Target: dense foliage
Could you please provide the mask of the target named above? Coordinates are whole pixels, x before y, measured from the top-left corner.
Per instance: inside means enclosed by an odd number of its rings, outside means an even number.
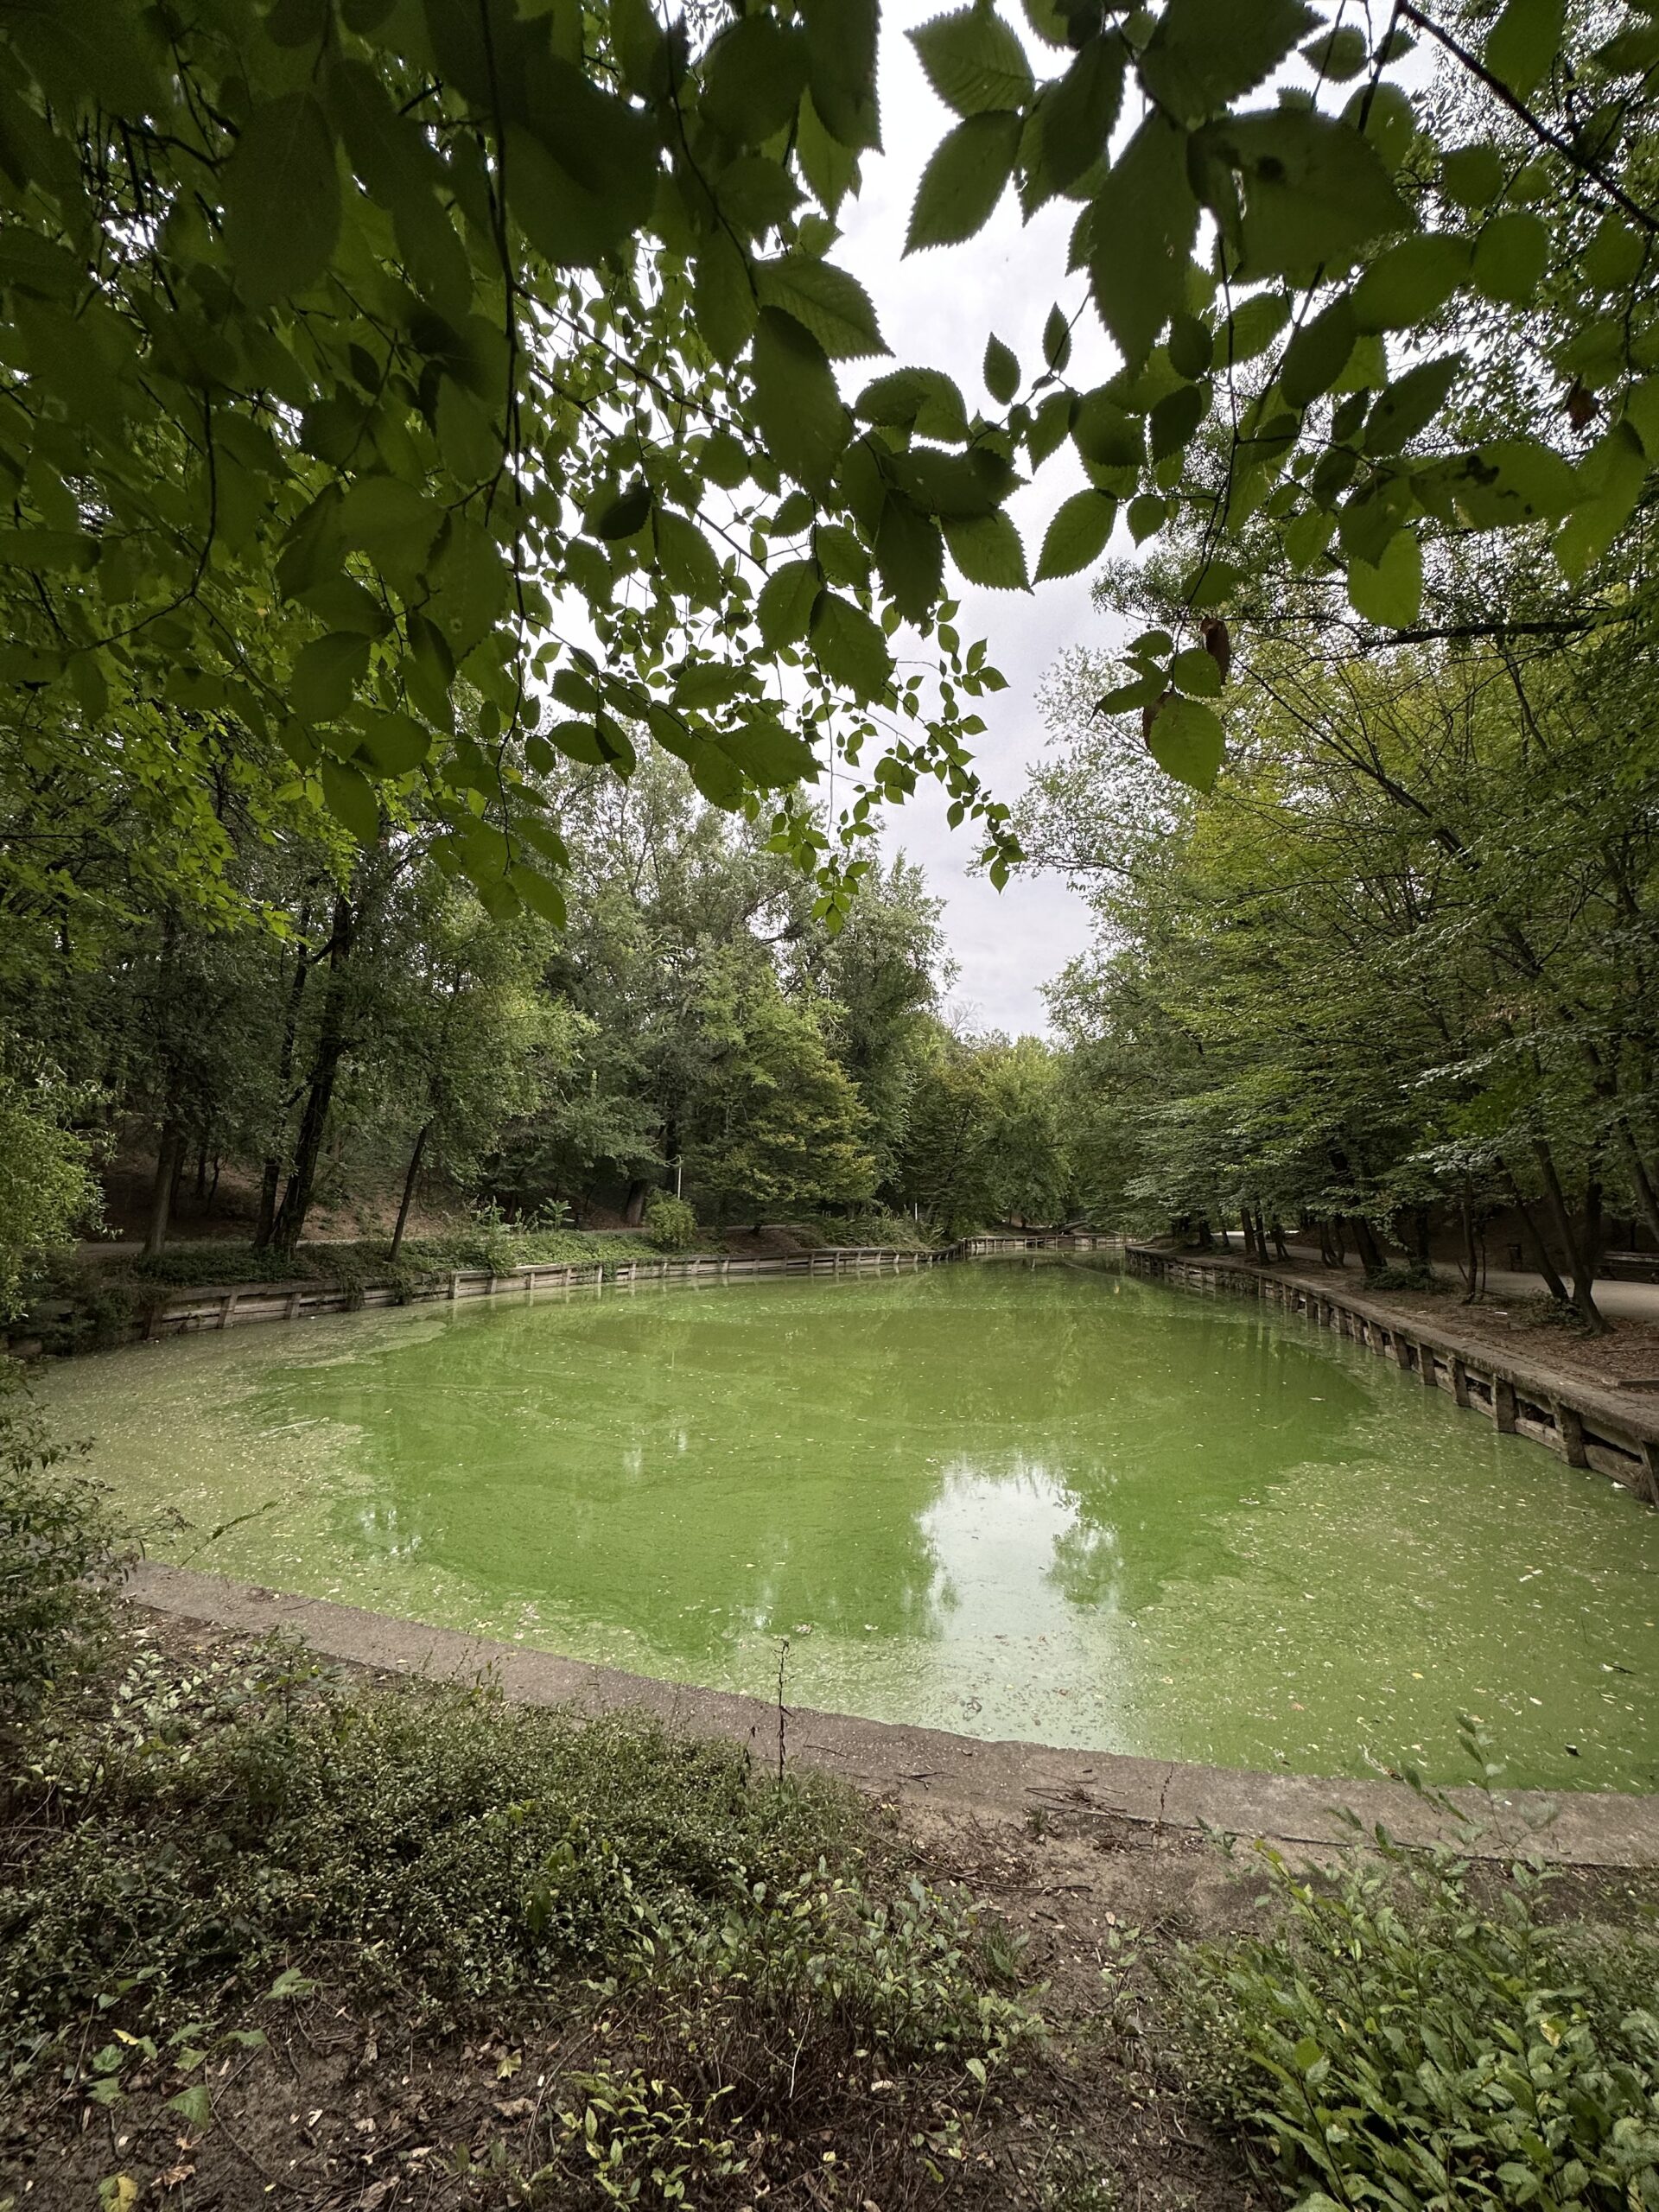
[[[1659,2021],[1651,2010],[1654,1945],[1641,1934],[1597,1942],[1549,1925],[1547,1878],[1523,1860],[1478,1878],[1465,1862],[1411,1856],[1385,1845],[1382,1855],[1325,1881],[1267,1854],[1276,1923],[1272,1933],[1198,1951],[1185,1990],[1192,2063],[1211,2098],[1232,2121],[1263,2140],[1299,2212],[1365,2206],[1400,2212],[1440,2212],[1440,2208],[1605,2206],[1635,2212],[1659,2204]]]

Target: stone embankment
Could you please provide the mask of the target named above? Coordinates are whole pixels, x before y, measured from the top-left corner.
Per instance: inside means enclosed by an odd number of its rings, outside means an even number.
[[[1447,1391],[1459,1406],[1485,1414],[1499,1433],[1522,1435],[1554,1451],[1573,1467],[1597,1470],[1625,1485],[1651,1503],[1659,1504],[1659,1407],[1642,1407],[1618,1392],[1526,1362],[1508,1359],[1489,1344],[1446,1331],[1389,1306],[1385,1297],[1333,1289],[1278,1269],[1130,1243],[1124,1245],[1124,1264],[1131,1274],[1210,1293],[1251,1297],[1334,1332],[1393,1362],[1403,1376],[1424,1388]]]

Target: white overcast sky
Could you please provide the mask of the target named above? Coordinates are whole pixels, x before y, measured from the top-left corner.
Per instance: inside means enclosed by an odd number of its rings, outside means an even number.
[[[948,0],[885,0],[880,67],[884,154],[866,159],[861,194],[842,208],[844,236],[834,256],[868,286],[894,360],[852,364],[851,389],[892,365],[925,365],[944,370],[961,385],[969,406],[990,406],[980,374],[987,332],[993,330],[1018,353],[1027,378],[1041,366],[1042,326],[1057,299],[1070,315],[1086,297],[1083,276],[1065,276],[1067,244],[1077,203],[1053,202],[1026,227],[1011,189],[988,228],[969,247],[901,254],[915,188],[929,155],[954,120],[928,85],[905,32],[939,12]],[[945,927],[960,971],[953,998],[977,1025],[1019,1033],[1046,1028],[1040,988],[1087,940],[1084,902],[1053,874],[1024,872],[1001,893],[968,870],[975,849],[969,829],[949,829],[943,789],[931,780],[890,818],[883,845],[920,861],[945,906]],[[1034,699],[1043,673],[1068,644],[1105,641],[1104,624],[1090,606],[1088,574],[1039,585],[1028,597],[957,584],[963,640],[983,636],[1008,688],[977,703],[988,731],[976,741],[976,756],[998,798],[1014,799],[1045,740]],[[1067,445],[1010,504],[1033,570],[1048,517],[1084,480]],[[1111,373],[1116,360],[1091,306],[1078,321],[1070,376],[1085,387]],[[1032,56],[1039,73],[1052,73],[1064,57],[1036,48]]]

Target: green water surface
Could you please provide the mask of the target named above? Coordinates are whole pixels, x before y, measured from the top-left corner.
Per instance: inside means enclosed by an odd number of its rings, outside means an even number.
[[[95,1439],[92,1465],[150,1530],[151,1555],[703,1686],[770,1694],[785,1638],[789,1701],[975,1734],[1337,1775],[1413,1758],[1432,1776],[1459,1775],[1458,1713],[1487,1722],[1516,1785],[1659,1788],[1659,1517],[1626,1492],[1413,1387],[1370,1354],[1249,1305],[1167,1290],[1080,1263],[1001,1261],[893,1277],[545,1294],[181,1338],[58,1366],[43,1386],[67,1431]]]

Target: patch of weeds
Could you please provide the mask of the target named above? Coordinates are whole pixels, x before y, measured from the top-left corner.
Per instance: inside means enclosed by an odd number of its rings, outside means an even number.
[[[1633,1997],[1654,1988],[1659,1946],[1638,1937],[1645,1955],[1621,1991],[1597,1980],[1593,1957],[1546,1923],[1539,1910],[1549,1877],[1522,1859],[1510,1864],[1502,1882],[1474,1890],[1468,1865],[1447,1853],[1410,1853],[1379,1836],[1375,1857],[1326,1881],[1296,1875],[1274,1850],[1258,1847],[1278,1924],[1274,1933],[1193,1950],[1176,1980],[1190,2070],[1211,2109],[1268,2146],[1287,2192],[1304,2208],[1371,2205],[1426,2212],[1445,2208],[1605,2206],[1641,2212],[1659,2205],[1659,2017]]]
[[[576,2152],[601,2196],[613,2204],[632,2204],[641,2201],[673,2204],[687,2202],[689,2190],[746,2171],[747,2161],[738,2153],[734,2139],[721,2135],[717,2109],[727,2092],[694,2101],[660,2078],[648,2078],[635,2069],[620,2077],[609,2069],[570,2078],[579,2101],[558,2114],[567,2151]]]
[[[1092,2153],[1082,2146],[1064,2144],[1058,2146],[1046,2164],[1039,2183],[1038,2202],[1041,2212],[1120,2212],[1123,2202],[1122,2190],[1115,2174],[1103,2165]]]
[[[1443,1282],[1421,1262],[1391,1263],[1364,1272],[1363,1283],[1365,1289],[1379,1292],[1398,1291],[1402,1292],[1430,1293],[1448,1289],[1452,1287]]]
[[[121,1537],[104,1491],[78,1468],[79,1449],[56,1441],[30,1398],[23,1375],[13,1363],[0,1358],[0,1737],[35,1719],[67,1675],[84,1674],[98,1657],[109,1620],[104,1583],[118,1554]]]

